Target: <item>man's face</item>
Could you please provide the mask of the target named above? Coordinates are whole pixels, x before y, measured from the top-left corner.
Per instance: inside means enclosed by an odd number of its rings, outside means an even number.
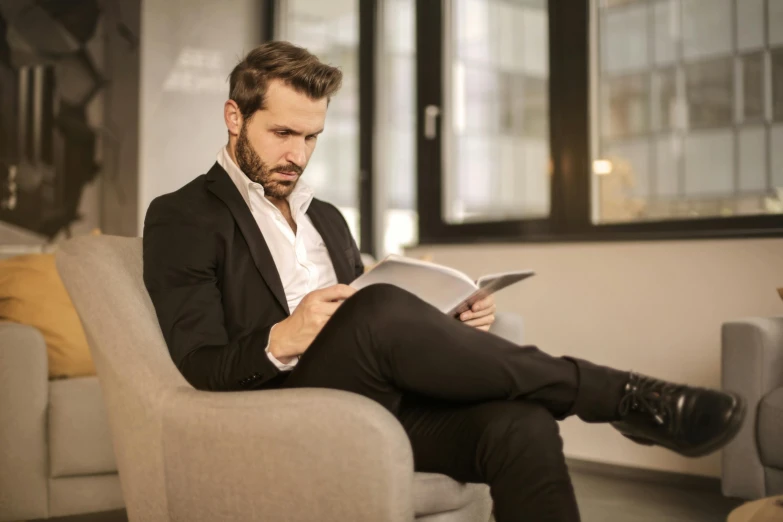
[[[315,148],[317,137],[323,130],[327,107],[327,99],[314,100],[297,92],[278,80],[274,80],[268,85],[265,102],[265,109],[256,112],[249,120],[244,122],[236,141],[235,156],[239,167],[250,179],[262,185],[267,197],[282,199],[290,195],[304,170]]]

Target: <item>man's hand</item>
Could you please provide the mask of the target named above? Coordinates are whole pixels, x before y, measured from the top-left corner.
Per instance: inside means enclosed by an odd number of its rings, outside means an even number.
[[[474,303],[470,310],[462,313],[458,318],[466,324],[478,328],[485,331],[489,331],[491,325],[495,320],[495,315],[496,307],[493,295],[489,295],[483,299]]]
[[[346,285],[340,284],[311,292],[304,297],[295,310],[289,317],[274,326],[270,334],[269,351],[276,359],[285,364],[289,363],[297,356],[303,354],[329,319],[344,301],[354,294],[356,290]]]

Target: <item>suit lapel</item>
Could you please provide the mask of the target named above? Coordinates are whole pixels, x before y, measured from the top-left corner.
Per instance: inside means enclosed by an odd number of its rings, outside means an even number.
[[[353,269],[346,255],[344,242],[340,240],[342,236],[340,228],[334,219],[330,219],[324,215],[322,204],[318,200],[313,200],[308,209],[307,213],[310,218],[312,223],[323,239],[328,251],[339,283],[348,284],[354,279]]]
[[[215,163],[207,174],[208,189],[224,202],[230,210],[242,233],[249,247],[252,258],[258,270],[275,297],[287,314],[290,314],[283,286],[273,258],[266,242],[249,208],[229,176],[219,164]]]

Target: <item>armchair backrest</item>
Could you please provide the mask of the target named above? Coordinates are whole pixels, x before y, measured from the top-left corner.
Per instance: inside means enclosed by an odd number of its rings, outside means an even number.
[[[178,371],[170,357],[152,304],[143,282],[142,271],[142,240],[138,238],[124,238],[108,236],[92,236],[73,239],[64,243],[56,254],[57,267],[82,322],[95,364],[106,404],[120,479],[129,516],[137,520],[166,520],[167,512],[161,442],[161,419],[167,400],[177,388],[190,386]]]

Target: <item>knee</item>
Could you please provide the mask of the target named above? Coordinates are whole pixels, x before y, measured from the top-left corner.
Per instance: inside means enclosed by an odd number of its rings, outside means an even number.
[[[381,317],[388,318],[396,316],[401,311],[408,310],[413,303],[420,300],[411,293],[391,284],[373,284],[358,291],[343,305],[351,309],[355,318],[368,317],[377,318]]]

